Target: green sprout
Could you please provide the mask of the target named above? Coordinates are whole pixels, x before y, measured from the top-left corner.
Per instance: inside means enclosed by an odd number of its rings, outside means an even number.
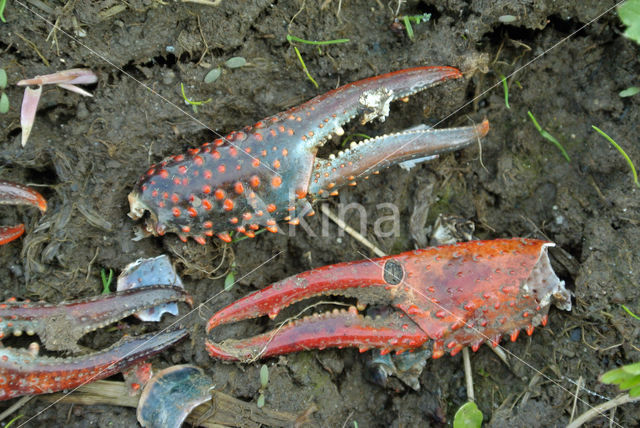
[[[286,39],[293,47],[298,59],[301,64],[302,68],[306,75],[309,80],[313,83],[316,88],[320,87],[315,80],[311,75],[305,63],[299,50],[293,43],[297,42],[310,45],[322,46],[327,45],[344,43],[348,43],[351,39],[337,39],[325,41],[313,41],[304,39],[288,34],[287,33]]]
[[[542,137],[553,143],[561,152],[567,162],[570,162],[570,158],[561,143],[547,131],[541,127],[537,121],[532,113],[528,110],[528,115],[536,128]]]
[[[229,273],[226,276],[224,282],[224,290],[227,291],[231,290],[231,289],[235,283],[236,266],[235,262],[232,262]]]
[[[628,308],[624,305],[621,305],[624,310],[631,316],[636,319],[640,321],[640,316],[639,316],[634,313]]]
[[[319,86],[315,80],[311,75],[308,70],[299,50],[296,46],[293,46],[296,54],[301,64],[302,68],[306,75],[309,80],[313,83],[316,88],[320,87]]]
[[[0,0],[0,20],[4,23],[6,23],[6,21],[3,15],[5,7],[6,7],[6,0]]]
[[[619,96],[623,98],[635,96],[636,94],[640,93],[640,87],[635,86],[631,86],[631,87],[625,89],[619,92]]]
[[[359,133],[354,133],[356,134],[351,134],[349,135],[342,141],[341,146],[344,147],[352,141],[356,139],[357,138],[368,139],[366,140],[371,139],[371,137],[365,134]]]
[[[260,408],[264,407],[265,401],[264,390],[266,389],[269,379],[269,373],[267,365],[262,364],[260,371],[260,375],[261,387],[259,391],[260,394],[257,401],[257,407]]]
[[[110,292],[110,287],[113,277],[113,273],[114,273],[112,269],[109,269],[109,273],[108,277],[107,277],[105,269],[101,269],[101,276],[103,288],[103,290],[101,294],[109,294]]]
[[[621,147],[608,135],[603,131],[594,125],[591,127],[600,134],[612,144],[621,154],[626,160],[632,172],[634,178],[634,182],[638,188],[640,187],[640,183],[639,183],[636,169],[631,159]]]
[[[431,17],[431,13],[423,13],[425,14],[397,17],[404,22],[405,29],[410,40],[414,40],[414,34],[412,26],[412,22],[416,24],[416,25],[421,23],[429,21]]]
[[[502,83],[504,91],[505,105],[507,109],[510,109],[509,100],[508,84],[507,81],[506,77],[504,75],[500,74],[500,76]]]
[[[195,101],[190,99],[186,96],[183,83],[180,83],[181,89],[181,93],[185,102],[190,105],[192,106],[194,113],[197,113],[197,106],[198,106],[211,102],[212,100],[210,97],[209,99],[202,101]]]
[[[18,415],[9,421],[4,427],[4,428],[8,428],[12,426],[15,422],[24,416],[24,415],[20,414],[22,415]],[[0,5],[3,5],[4,2],[0,2]]]

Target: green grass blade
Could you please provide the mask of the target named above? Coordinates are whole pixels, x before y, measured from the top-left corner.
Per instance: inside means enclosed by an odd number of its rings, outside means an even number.
[[[3,15],[6,4],[6,0],[0,0],[0,20],[4,23],[6,23],[6,21]]]
[[[414,39],[414,35],[411,23],[409,17],[410,16],[405,16],[404,15],[403,20],[407,34],[410,40],[412,40]]]
[[[337,39],[325,41],[313,41],[304,39],[291,35],[287,34],[286,38],[290,43],[295,42],[312,45],[328,45],[335,44],[346,43],[350,42],[350,39]]]
[[[507,109],[510,109],[509,101],[509,97],[508,86],[506,78],[504,75],[500,74],[500,76],[502,83],[504,91],[505,105]]]
[[[300,52],[296,46],[293,46],[297,56],[306,75],[309,80],[313,83],[316,88],[320,87],[310,74],[303,60]]]
[[[553,143],[561,152],[567,162],[570,162],[570,158],[566,151],[560,142],[547,131],[541,127],[533,115],[529,110],[527,113],[536,128],[542,137]]]
[[[640,316],[639,316],[634,313],[624,305],[621,305],[624,310],[631,316],[636,319],[640,321]]]
[[[634,182],[637,187],[640,187],[640,184],[638,180],[638,175],[635,167],[631,159],[621,147],[608,135],[603,131],[594,125],[591,127],[600,134],[612,144],[622,155],[626,160],[631,169],[634,178]]]

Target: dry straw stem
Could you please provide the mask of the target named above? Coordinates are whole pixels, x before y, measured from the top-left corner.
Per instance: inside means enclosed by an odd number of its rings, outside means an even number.
[[[253,404],[242,401],[212,389],[212,400],[197,407],[187,418],[187,422],[194,425],[212,428],[218,428],[227,426],[258,427],[263,426],[286,427],[294,425],[299,416],[291,413],[275,411],[266,409],[259,409]],[[38,398],[44,401],[58,403],[72,403],[86,405],[96,405],[103,404],[137,408],[139,397],[130,395],[124,382],[107,381],[101,380],[78,388],[73,394],[58,393],[39,396]]]

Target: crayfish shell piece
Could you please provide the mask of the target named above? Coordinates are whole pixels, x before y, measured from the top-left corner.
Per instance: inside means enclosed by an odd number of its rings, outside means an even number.
[[[164,427],[169,428],[179,428],[194,408],[211,399],[212,380],[204,372],[201,368],[191,365],[176,365],[159,371],[145,386],[139,401],[137,411],[137,419],[142,426],[148,428]]]

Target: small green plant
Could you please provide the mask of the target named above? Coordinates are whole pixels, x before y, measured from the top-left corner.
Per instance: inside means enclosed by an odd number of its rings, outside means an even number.
[[[455,428],[480,428],[482,424],[483,419],[483,415],[474,402],[470,401],[460,407],[457,411],[454,417],[453,426]]]
[[[192,106],[194,113],[197,113],[197,107],[204,104],[211,102],[212,100],[210,97],[209,99],[202,101],[195,101],[190,99],[186,96],[183,83],[180,83],[181,89],[181,93],[185,102],[186,103]]]
[[[634,182],[638,188],[640,184],[638,180],[638,175],[634,164],[630,158],[622,148],[622,147],[617,144],[612,138],[603,131],[594,125],[591,127],[611,143],[621,154],[626,160],[633,174]]]
[[[7,78],[6,71],[0,68],[0,113],[4,114],[9,111],[9,101],[8,97],[4,92],[5,87],[6,89],[7,83]],[[0,14],[1,17],[1,11]]]
[[[259,390],[260,394],[257,401],[257,407],[262,408],[265,403],[265,399],[264,392],[267,386],[269,378],[269,373],[267,365],[262,364],[260,371],[260,377],[261,387]]]
[[[547,131],[541,127],[532,113],[528,110],[528,115],[536,128],[542,137],[553,143],[561,152],[567,162],[570,162],[570,158],[561,143]]]
[[[231,264],[229,273],[226,276],[224,282],[224,290],[227,291],[231,290],[231,289],[235,283],[236,266],[235,261],[231,263]]]
[[[510,109],[509,100],[509,93],[507,80],[505,76],[501,74],[500,75],[504,91],[505,105],[507,109]]]
[[[4,23],[6,23],[6,21],[3,15],[5,7],[6,7],[6,0],[0,0],[0,20]]]
[[[627,0],[618,7],[618,13],[621,20],[627,27],[624,34],[629,38],[640,44],[640,0]]]
[[[325,41],[313,41],[304,39],[288,34],[287,33],[286,39],[293,47],[298,59],[301,64],[302,68],[306,75],[309,80],[313,83],[316,88],[320,87],[315,80],[311,75],[306,65],[298,48],[294,44],[294,42],[297,42],[310,45],[322,46],[327,45],[344,43],[348,43],[351,39],[337,39]]]
[[[103,289],[101,294],[108,294],[112,291],[110,291],[110,287],[113,277],[113,273],[114,273],[112,269],[109,269],[109,273],[108,277],[104,268],[102,269],[101,270],[101,277],[102,281]]]
[[[424,22],[428,22],[431,17],[431,13],[423,13],[425,14],[406,16],[408,15],[398,17],[399,20],[402,20],[403,23],[408,36],[410,40],[414,40],[414,34],[412,26],[412,23],[416,24],[416,25]]]
[[[640,396],[640,362],[629,364],[609,371],[603,374],[600,378],[600,382],[607,384],[616,384],[622,390],[629,390],[629,396],[633,397]]]

